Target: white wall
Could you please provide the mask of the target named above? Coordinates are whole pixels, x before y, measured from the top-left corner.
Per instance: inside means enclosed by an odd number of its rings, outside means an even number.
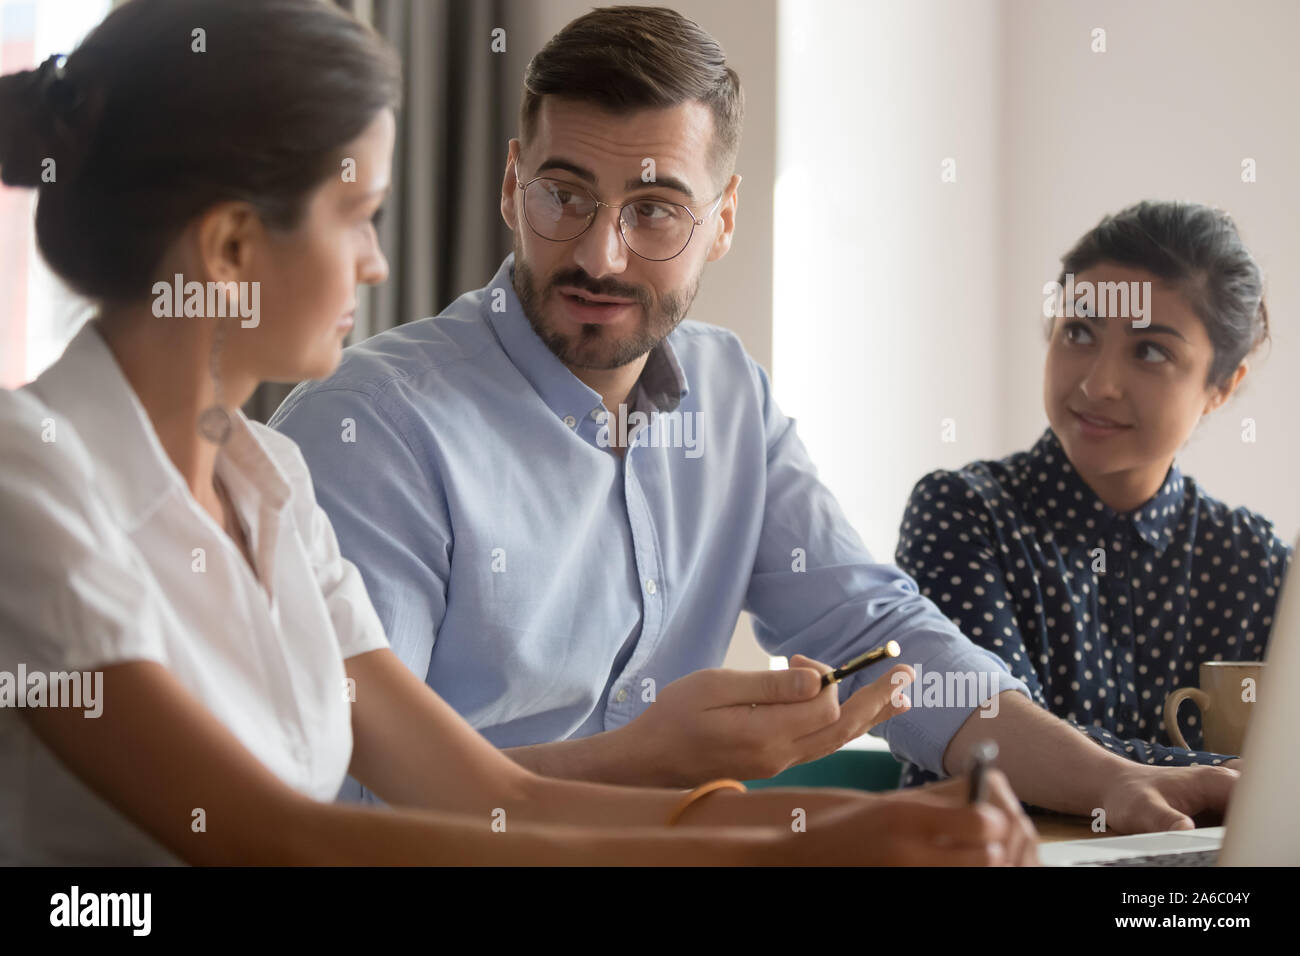
[[[998,10],[994,0],[869,3],[825,0],[782,4],[780,24],[777,233],[775,265],[774,371],[777,399],[797,425],[815,463],[877,560],[892,562],[903,503],[924,471],[962,464],[997,445],[1000,420],[996,384],[1001,342],[989,331],[998,325],[997,250],[989,239],[997,230]],[[944,159],[955,161],[956,182],[941,181]],[[956,442],[941,441],[942,420],[952,419]]]

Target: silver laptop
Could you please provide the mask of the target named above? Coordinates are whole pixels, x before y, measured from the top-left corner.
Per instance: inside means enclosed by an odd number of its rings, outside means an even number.
[[[1294,817],[1295,794],[1300,793],[1300,764],[1294,760],[1295,738],[1300,731],[1300,570],[1300,541],[1298,537],[1279,602],[1267,652],[1268,680],[1251,716],[1243,746],[1244,769],[1233,790],[1224,826],[1196,829],[1040,844],[1039,856],[1044,865],[1255,866],[1300,866],[1300,824]]]

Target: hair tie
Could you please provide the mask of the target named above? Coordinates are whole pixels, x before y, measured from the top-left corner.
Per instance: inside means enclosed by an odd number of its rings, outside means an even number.
[[[38,94],[43,104],[59,116],[65,116],[75,110],[84,99],[84,94],[72,81],[67,78],[65,64],[66,56],[62,54],[52,54],[37,69],[35,78]]]
[[[8,116],[0,116],[0,180],[9,185],[41,188],[46,184],[44,163],[55,158],[58,163],[58,182],[65,185],[79,178],[100,125],[106,103],[106,91],[100,84],[87,82],[80,59],[70,78],[64,66],[67,56],[54,53],[36,68],[0,78],[0,85],[12,84],[16,92],[17,108]]]

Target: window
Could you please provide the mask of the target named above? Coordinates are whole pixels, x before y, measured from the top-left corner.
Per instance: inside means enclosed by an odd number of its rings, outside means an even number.
[[[54,361],[85,319],[91,304],[70,292],[45,265],[36,248],[34,230],[35,190],[0,187],[0,387],[13,388],[32,380]],[[0,75],[34,68],[53,53],[70,53],[79,41],[107,15],[110,0],[61,0],[57,3],[34,0],[0,0]]]

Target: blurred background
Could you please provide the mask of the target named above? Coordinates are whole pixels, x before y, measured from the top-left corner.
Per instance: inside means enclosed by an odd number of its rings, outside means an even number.
[[[778,402],[792,416],[824,479],[877,560],[892,562],[904,503],[922,474],[1029,448],[1042,432],[1043,284],[1057,277],[1060,255],[1104,215],[1142,198],[1195,200],[1229,209],[1266,275],[1273,335],[1233,401],[1202,422],[1178,460],[1214,497],[1264,513],[1288,539],[1300,529],[1300,434],[1291,417],[1300,404],[1300,336],[1296,334],[1300,251],[1300,129],[1295,119],[1300,6],[1289,0],[1127,0],[1062,3],[1033,0],[682,0],[669,4],[716,36],[745,87],[746,121],[737,170],[743,177],[733,248],[708,268],[690,317],[733,329],[772,377]],[[352,340],[434,313],[489,279],[511,247],[497,207],[508,139],[516,134],[522,77],[528,59],[563,25],[594,6],[577,0],[354,0],[340,3],[384,32],[404,56],[407,88],[395,159],[395,193],[381,231],[392,277],[363,304]],[[0,386],[16,387],[42,372],[85,319],[87,306],[67,294],[42,266],[32,241],[32,193],[0,188]],[[0,0],[0,73],[30,68],[55,52],[67,52],[111,7],[109,0]],[[742,615],[728,664],[767,667]],[[265,420],[286,390],[269,387],[245,409]],[[495,28],[506,30],[505,53],[489,50]],[[1242,441],[1243,419],[1254,420],[1257,441]]]

